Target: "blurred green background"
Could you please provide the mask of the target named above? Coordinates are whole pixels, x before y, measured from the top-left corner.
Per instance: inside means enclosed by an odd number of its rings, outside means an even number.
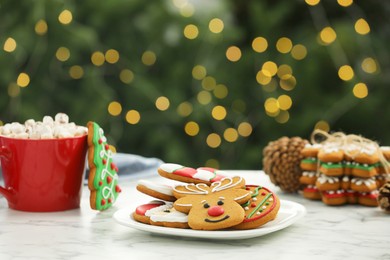
[[[377,141],[382,145],[390,145],[390,47],[390,5],[388,1],[316,0],[252,1],[230,0],[198,1],[192,0],[142,1],[136,0],[86,1],[0,0],[0,125],[10,122],[23,122],[28,119],[42,120],[42,116],[65,112],[77,124],[84,125],[90,120],[95,121],[103,127],[107,136],[118,152],[131,153],[195,167],[206,165],[226,169],[261,169],[262,150],[269,141],[285,136],[300,136],[307,139],[315,128],[331,131],[343,131],[348,134],[358,134]]]

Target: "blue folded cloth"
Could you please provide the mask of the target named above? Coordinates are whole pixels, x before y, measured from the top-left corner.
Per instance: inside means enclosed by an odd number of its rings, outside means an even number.
[[[137,180],[137,179],[155,175],[157,174],[157,168],[164,162],[157,158],[148,158],[137,155],[132,154],[120,153],[116,153],[113,158],[113,159],[119,170],[118,175],[120,180]],[[85,180],[85,184],[87,184],[89,174],[88,163],[87,166]],[[0,181],[2,181],[1,167],[0,169]]]

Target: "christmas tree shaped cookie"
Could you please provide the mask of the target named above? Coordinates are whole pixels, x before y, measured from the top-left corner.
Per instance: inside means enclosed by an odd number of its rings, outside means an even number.
[[[88,160],[90,171],[88,181],[88,186],[91,192],[90,197],[90,204],[92,209],[98,210],[102,211],[112,206],[116,200],[121,190],[117,183],[118,183],[118,169],[113,160],[113,153],[110,148],[102,128],[96,122],[88,122],[87,126],[88,128]]]

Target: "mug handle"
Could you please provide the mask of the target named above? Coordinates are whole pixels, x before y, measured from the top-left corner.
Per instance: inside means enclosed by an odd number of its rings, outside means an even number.
[[[11,152],[8,148],[4,146],[0,146],[0,157],[5,158],[3,159],[9,160],[11,156]],[[8,201],[12,199],[13,195],[11,189],[7,189],[1,186],[0,187],[0,194],[2,194]]]

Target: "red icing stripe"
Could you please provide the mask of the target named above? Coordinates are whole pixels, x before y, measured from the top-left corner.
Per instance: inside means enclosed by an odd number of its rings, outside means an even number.
[[[182,168],[175,171],[173,173],[180,176],[186,177],[193,178],[194,174],[198,171],[197,170],[192,168],[186,167],[184,168]]]
[[[314,188],[305,187],[303,191],[306,192],[319,192],[318,188],[314,187]]]
[[[335,192],[336,193],[331,194],[325,191],[326,192],[321,193],[324,194],[322,195],[328,198],[336,198],[345,197],[346,195],[346,193],[344,192],[339,193]]]
[[[136,214],[144,216],[146,211],[147,211],[153,208],[158,207],[165,204],[164,202],[154,202],[150,203],[138,206],[136,209]]]

